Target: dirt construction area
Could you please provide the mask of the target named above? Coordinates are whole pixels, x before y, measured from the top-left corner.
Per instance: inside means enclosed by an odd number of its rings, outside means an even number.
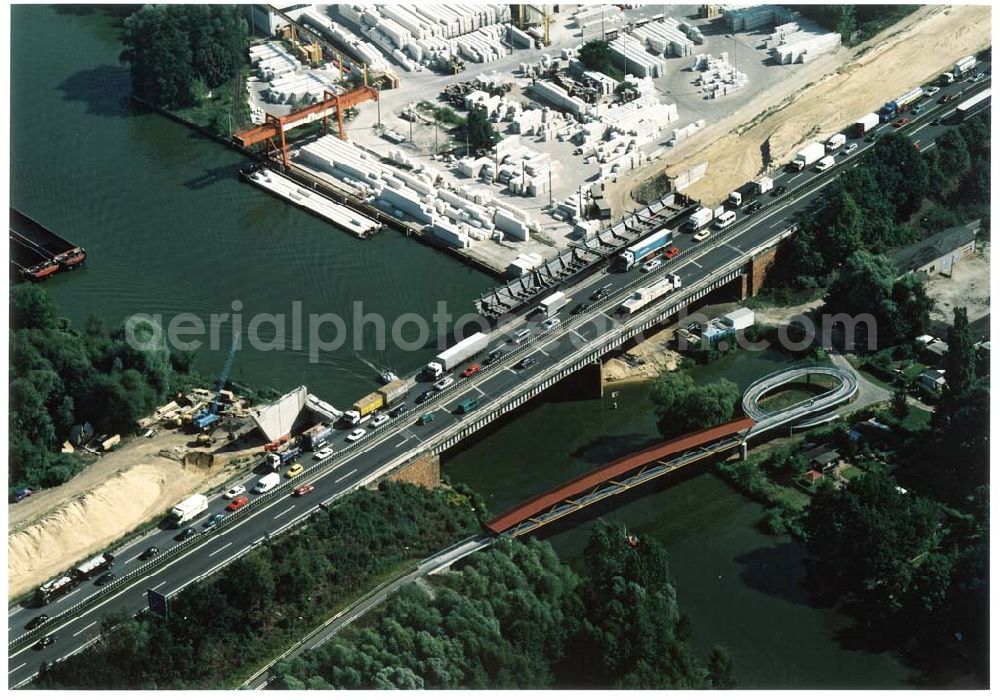
[[[707,160],[709,166],[705,177],[686,188],[685,193],[708,204],[720,201],[732,190],[761,173],[787,163],[799,146],[810,140],[827,137],[910,88],[932,80],[963,56],[975,53],[991,45],[991,7],[987,5],[927,5],[864,44],[822,56],[793,79],[778,82],[772,90],[760,94],[754,102],[734,112],[730,118],[714,123],[671,150],[656,163],[636,170],[609,186],[607,196],[615,215],[636,205],[630,193],[640,184],[664,172],[673,176]]]
[[[190,449],[192,436],[164,429],[154,438],[134,438],[100,459],[67,483],[41,492],[20,503],[9,505],[8,562],[9,597],[16,597],[44,582],[90,554],[100,551],[145,523],[158,518],[186,496],[225,483],[239,470],[242,454],[235,452],[221,456]],[[161,450],[189,453],[187,459],[172,459],[160,454]]]
[[[931,315],[932,321],[951,326],[955,307],[966,307],[969,322],[973,323],[990,314],[990,247],[988,243],[983,249],[978,250],[976,255],[959,263],[954,266],[951,276],[939,276],[931,278],[927,285],[927,292],[935,305]]]

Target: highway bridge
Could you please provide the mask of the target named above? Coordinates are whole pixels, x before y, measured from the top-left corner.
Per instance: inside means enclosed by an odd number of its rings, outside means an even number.
[[[415,457],[428,452],[441,453],[509,411],[514,410],[568,376],[591,365],[637,335],[660,324],[691,303],[728,284],[738,284],[742,295],[752,294],[760,286],[761,269],[778,242],[794,233],[796,216],[816,205],[822,189],[844,169],[852,167],[871,144],[858,140],[859,149],[826,172],[780,173],[774,183],[789,188],[785,196],[768,198],[764,210],[751,217],[740,212],[735,225],[699,243],[684,235],[674,240],[681,254],[656,272],[615,272],[609,264],[595,264],[588,275],[562,288],[575,301],[560,313],[561,325],[545,332],[536,321],[509,315],[498,322],[491,347],[496,347],[514,330],[528,326],[533,334],[523,343],[506,342],[503,354],[472,378],[462,379],[421,405],[409,405],[407,412],[352,444],[345,443],[330,457],[317,461],[307,452],[300,460],[307,468],[304,474],[263,495],[254,497],[244,509],[228,515],[220,492],[212,495],[215,505],[196,525],[198,534],[182,542],[174,542],[177,531],[161,526],[139,536],[116,551],[116,580],[101,588],[87,581],[70,594],[41,608],[14,606],[8,616],[10,688],[25,684],[35,675],[41,662],[55,662],[82,649],[99,636],[101,619],[110,612],[135,612],[145,607],[147,587],[169,595],[214,572],[267,539],[298,525],[315,510],[355,489],[371,483]],[[665,272],[680,275],[684,287],[632,318],[622,319],[613,313],[635,288],[661,278]],[[928,148],[950,125],[929,123],[945,108],[932,108],[920,115],[909,128]],[[571,312],[575,304],[592,298],[597,290],[611,285],[610,293],[577,315]],[[455,409],[466,398],[477,398],[480,406],[467,415]],[[290,497],[294,486],[311,483],[316,491],[301,498]],[[56,635],[56,642],[37,651],[30,646],[42,635]],[[202,526],[215,512],[226,515],[221,525],[208,529]],[[31,631],[25,630],[31,620],[43,612],[51,618]],[[150,546],[160,547],[159,556],[143,562],[139,555]],[[422,425],[416,417],[431,412],[437,419]],[[259,475],[251,475],[242,480],[249,490]],[[882,124],[879,132],[893,130],[889,124]],[[335,439],[342,440],[346,432],[338,431]],[[945,88],[957,93],[962,85]]]

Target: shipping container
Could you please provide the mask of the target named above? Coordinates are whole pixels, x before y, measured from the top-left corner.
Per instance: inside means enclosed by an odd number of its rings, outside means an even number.
[[[981,105],[989,101],[991,96],[991,87],[984,91],[959,104],[956,108],[956,114],[959,121],[963,121]]]
[[[736,330],[742,330],[752,326],[754,323],[754,311],[746,307],[742,307],[732,312],[725,314],[722,318],[723,324]]]
[[[663,228],[648,236],[642,240],[626,248],[619,256],[619,263],[626,271],[637,263],[661,250],[670,244],[672,240],[672,230]]]
[[[550,317],[568,304],[572,299],[563,292],[555,292],[542,300],[539,307],[541,311],[546,317]]]

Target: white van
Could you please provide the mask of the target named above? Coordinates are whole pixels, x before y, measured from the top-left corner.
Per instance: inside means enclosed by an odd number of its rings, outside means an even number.
[[[732,224],[735,220],[736,216],[735,212],[731,211],[726,211],[715,220],[715,228],[722,230]]]
[[[522,328],[515,333],[512,338],[512,343],[519,344],[525,341],[531,334],[531,330],[526,328]]]
[[[280,483],[280,475],[277,473],[270,473],[260,478],[252,490],[254,493],[261,494],[268,492]]]
[[[826,156],[818,161],[814,169],[819,172],[823,172],[833,166],[835,163],[833,156]]]

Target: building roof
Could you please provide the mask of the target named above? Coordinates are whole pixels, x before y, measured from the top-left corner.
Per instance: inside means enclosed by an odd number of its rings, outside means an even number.
[[[817,481],[823,479],[824,475],[820,472],[813,469],[809,469],[803,476],[811,481]]]
[[[968,244],[974,240],[980,224],[979,219],[965,225],[946,229],[930,236],[912,245],[901,249],[892,254],[892,258],[900,271],[904,273],[916,270],[929,263]]]
[[[269,441],[273,441],[290,433],[295,422],[302,410],[306,402],[307,391],[305,386],[300,386],[272,403],[250,413],[253,419]]]
[[[838,460],[840,456],[838,451],[834,450],[828,450],[812,458],[813,463],[821,465],[826,465]]]

